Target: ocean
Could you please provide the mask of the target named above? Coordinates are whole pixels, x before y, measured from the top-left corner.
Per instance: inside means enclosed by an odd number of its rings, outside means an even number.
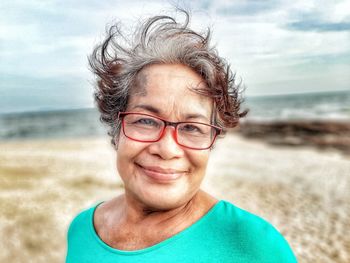
[[[34,139],[47,138],[74,138],[106,135],[106,128],[99,122],[99,112],[95,109],[73,109],[75,110],[46,111],[15,113],[0,113],[0,140]],[[253,121],[296,120],[331,120],[350,121],[350,91],[327,92],[302,94],[247,97],[242,108],[248,108],[249,112],[246,119]]]
[[[245,104],[251,110],[246,119],[255,120],[335,120],[350,121],[350,90],[345,91],[312,93],[266,96],[256,97],[247,97]]]

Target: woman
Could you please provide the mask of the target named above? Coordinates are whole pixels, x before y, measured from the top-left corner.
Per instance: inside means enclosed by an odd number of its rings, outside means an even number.
[[[124,183],[125,194],[81,212],[72,222],[68,232],[68,243],[67,262],[257,262],[297,262],[286,241],[271,225],[258,217],[240,209],[225,201],[219,200],[200,189],[211,150],[218,135],[223,135],[226,129],[234,127],[245,113],[240,111],[240,102],[232,73],[226,63],[209,44],[209,30],[204,36],[189,29],[189,16],[185,11],[186,23],[180,24],[170,17],[154,17],[145,22],[135,34],[132,42],[127,41],[117,26],[111,28],[105,41],[95,49],[90,59],[90,64],[98,79],[95,97],[103,121],[110,126],[109,134],[117,152],[117,169]],[[125,47],[122,43],[130,45]]]

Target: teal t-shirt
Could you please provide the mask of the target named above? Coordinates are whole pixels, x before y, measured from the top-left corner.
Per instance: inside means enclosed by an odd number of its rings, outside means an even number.
[[[177,263],[196,262],[200,263],[215,262],[226,263],[230,262],[241,263],[255,262],[264,263],[292,263],[297,262],[293,253],[283,236],[271,225],[261,218],[241,209],[226,201],[221,200],[205,215],[192,225],[175,235],[155,245],[140,250],[128,251],[118,250],[107,245],[97,235],[93,225],[93,216],[96,206],[82,212],[72,221],[68,231],[68,247],[66,263],[121,263],[140,262],[155,263],[162,262]]]

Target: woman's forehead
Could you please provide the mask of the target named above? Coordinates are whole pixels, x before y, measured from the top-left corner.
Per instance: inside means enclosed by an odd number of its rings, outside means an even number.
[[[202,78],[197,73],[187,66],[175,64],[159,64],[148,66],[139,72],[134,87],[131,89],[128,104],[128,110],[145,110],[150,113],[161,115],[164,117],[174,114],[179,118],[199,115],[206,119],[210,120],[213,104],[212,99],[198,93],[193,90],[198,89],[205,89],[206,85]]]
[[[201,118],[205,121],[210,121],[213,103],[212,99],[194,91],[201,83],[196,81],[201,81],[201,79],[184,79],[177,81],[177,77],[169,79],[168,80],[166,75],[161,76],[158,71],[158,76],[151,75],[142,75],[143,83],[139,83],[139,85],[131,90],[128,103],[128,111],[133,110],[144,111],[165,117],[176,115],[176,117],[183,119],[184,118],[188,119],[197,116],[202,116]]]

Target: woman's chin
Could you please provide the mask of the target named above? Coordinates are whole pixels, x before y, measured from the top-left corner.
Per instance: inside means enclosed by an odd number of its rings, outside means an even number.
[[[188,202],[191,198],[186,194],[180,194],[179,191],[173,194],[171,192],[167,191],[161,192],[163,191],[159,191],[157,192],[147,193],[143,193],[143,195],[140,201],[147,207],[149,207],[149,209],[156,210],[168,210],[175,209],[183,205]]]
[[[138,166],[135,173],[136,176],[132,177],[132,180],[124,181],[124,183],[126,190],[130,195],[128,196],[133,196],[137,202],[141,203],[141,205],[153,210],[168,210],[175,209],[182,206],[188,202],[195,194],[199,190],[200,184],[190,184],[189,179],[190,174],[182,174],[173,178],[163,177],[162,175],[145,172]]]
[[[137,195],[139,200],[146,206],[159,210],[167,210],[176,208],[180,206],[184,203],[189,199],[188,183],[185,175],[175,179],[169,180],[161,180],[157,178],[155,179],[148,176],[144,176],[142,173],[140,177],[140,174],[136,183],[135,181],[133,193]]]

